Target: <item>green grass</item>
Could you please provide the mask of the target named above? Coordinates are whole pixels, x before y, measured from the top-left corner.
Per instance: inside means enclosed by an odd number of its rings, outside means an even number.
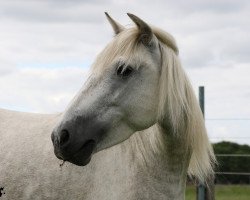
[[[250,200],[250,185],[216,185],[215,188],[215,199],[218,200]],[[186,193],[186,200],[196,200],[196,190],[194,186],[187,186]]]

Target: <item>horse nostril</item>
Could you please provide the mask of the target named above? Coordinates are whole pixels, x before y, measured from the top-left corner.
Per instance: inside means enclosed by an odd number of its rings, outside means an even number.
[[[62,145],[66,143],[69,139],[69,132],[68,131],[64,129],[64,130],[61,131],[60,136],[60,145]]]

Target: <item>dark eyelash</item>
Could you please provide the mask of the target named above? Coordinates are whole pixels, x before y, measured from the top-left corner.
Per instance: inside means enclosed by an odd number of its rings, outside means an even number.
[[[132,74],[133,70],[133,68],[132,67],[128,65],[129,66],[125,66],[125,64],[120,65],[117,69],[117,75],[121,77],[127,77]]]
[[[124,67],[124,65],[120,65],[117,69],[117,75],[121,75]]]

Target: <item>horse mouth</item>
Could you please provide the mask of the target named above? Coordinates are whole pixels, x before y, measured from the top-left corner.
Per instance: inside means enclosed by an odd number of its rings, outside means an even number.
[[[58,158],[76,165],[80,166],[84,166],[88,164],[90,162],[92,154],[96,146],[96,142],[93,140],[88,140],[88,141],[84,143],[84,144],[76,153],[71,156],[67,156],[67,158],[64,158],[60,156],[57,156]]]

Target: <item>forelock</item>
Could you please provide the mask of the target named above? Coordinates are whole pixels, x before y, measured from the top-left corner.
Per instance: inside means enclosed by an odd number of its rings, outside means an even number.
[[[121,54],[123,58],[125,58],[127,63],[130,63],[136,61],[138,62],[133,64],[135,64],[135,65],[140,63],[143,58],[145,62],[145,58],[141,56],[140,55],[140,49],[142,45],[141,44],[138,39],[139,37],[139,32],[137,27],[133,27],[124,30],[113,38],[113,39],[102,51],[97,57],[95,61],[92,66],[92,70],[96,72],[100,72],[100,73],[104,70],[109,66],[111,66],[114,61],[114,60],[118,60]],[[158,40],[161,44],[161,45],[165,45],[170,48],[177,54],[178,54],[178,49],[174,38],[168,33],[160,29],[155,27],[151,27],[154,34]],[[138,58],[142,58],[139,61]]]
[[[152,27],[153,32],[154,34],[161,43],[167,46],[173,50],[176,54],[177,56],[179,52],[179,51],[175,40],[173,36],[170,34],[164,31],[163,30],[156,27]]]

